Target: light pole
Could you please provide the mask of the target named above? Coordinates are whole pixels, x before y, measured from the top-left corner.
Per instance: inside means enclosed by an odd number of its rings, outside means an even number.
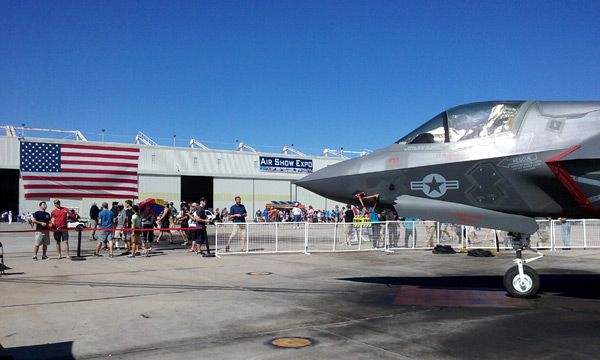
[[[102,142],[104,142],[105,138],[105,129],[100,130],[102,131]]]
[[[175,145],[176,141],[176,134],[174,134],[173,137],[173,147],[177,146]]]

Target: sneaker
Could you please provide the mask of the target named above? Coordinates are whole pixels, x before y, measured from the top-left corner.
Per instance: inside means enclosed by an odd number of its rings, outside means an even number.
[[[133,258],[136,256],[132,254],[130,254],[126,256],[129,258]]]
[[[96,253],[94,253],[93,256],[96,257],[102,257],[103,255]]]
[[[37,261],[38,260],[37,256],[33,256],[33,260]]]
[[[42,256],[43,261],[44,260],[48,259],[48,257],[44,255],[45,256]]]
[[[114,257],[113,254],[111,254],[107,255],[111,258]]]

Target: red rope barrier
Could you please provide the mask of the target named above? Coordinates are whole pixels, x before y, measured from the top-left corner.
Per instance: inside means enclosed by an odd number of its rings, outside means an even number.
[[[98,227],[96,228],[83,228],[79,229],[75,228],[48,229],[44,230],[34,230],[36,229],[28,230],[4,230],[0,231],[0,233],[21,233],[44,232],[52,232],[75,231],[131,231],[173,231],[197,230],[201,229],[197,227],[177,228],[102,228]]]

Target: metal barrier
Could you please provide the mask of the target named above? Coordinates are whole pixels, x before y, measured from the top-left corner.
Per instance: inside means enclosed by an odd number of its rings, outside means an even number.
[[[316,223],[296,222],[274,223],[216,223],[215,250],[218,255],[241,253],[299,253],[355,251],[400,251],[410,249],[432,249],[437,243],[465,249],[475,248],[504,249],[512,248],[507,232],[461,225],[448,224],[426,221],[389,221],[369,223]],[[592,220],[538,220],[539,230],[531,236],[531,246],[536,248],[556,250],[566,248],[600,248],[600,220]]]

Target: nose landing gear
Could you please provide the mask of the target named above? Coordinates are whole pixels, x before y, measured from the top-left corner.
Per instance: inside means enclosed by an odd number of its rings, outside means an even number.
[[[540,277],[532,267],[525,265],[543,257],[542,253],[530,247],[530,235],[509,233],[508,235],[512,237],[513,248],[516,250],[516,257],[513,261],[516,265],[507,270],[504,276],[503,283],[506,290],[511,296],[519,298],[530,298],[536,295],[539,289],[540,283]],[[523,259],[522,254],[522,250],[530,250],[538,255],[531,258]]]

